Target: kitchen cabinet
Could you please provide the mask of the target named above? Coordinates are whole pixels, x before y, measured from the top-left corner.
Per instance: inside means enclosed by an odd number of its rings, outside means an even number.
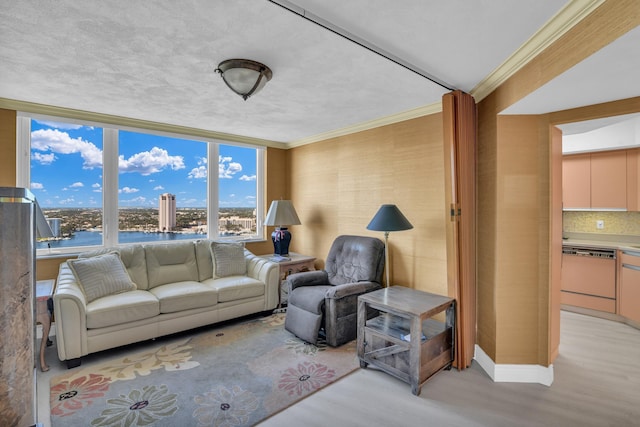
[[[628,196],[627,181],[628,177],[627,168],[627,150],[618,150],[614,151],[597,152],[563,156],[563,209],[567,210],[627,210],[627,200]]]
[[[638,251],[620,251],[620,265],[619,288],[619,314],[624,317],[636,322],[640,322],[640,250]]]
[[[640,148],[630,149],[626,150],[627,154],[627,209],[630,211],[640,211]]]
[[[565,156],[563,158],[563,187],[562,191],[563,197],[563,209],[590,209],[591,205],[591,189],[590,178],[591,174],[590,167],[590,153]]]
[[[617,150],[615,151],[591,153],[591,207],[594,210],[607,209],[614,209],[627,210],[627,165],[626,150]]]

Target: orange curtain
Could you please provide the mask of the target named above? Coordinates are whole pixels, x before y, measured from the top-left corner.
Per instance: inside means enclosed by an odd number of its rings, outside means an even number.
[[[473,357],[476,337],[476,171],[477,117],[475,101],[471,95],[458,91],[443,95],[443,118],[444,128],[446,204],[449,208],[447,227],[447,244],[448,288],[449,295],[457,300],[456,348],[454,366],[461,370],[470,366]]]

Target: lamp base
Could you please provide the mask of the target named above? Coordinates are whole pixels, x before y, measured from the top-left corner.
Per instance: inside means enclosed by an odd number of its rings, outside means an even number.
[[[274,247],[274,254],[277,255],[284,256],[288,255],[289,251],[289,247],[291,239],[291,234],[286,227],[278,227],[271,235]]]

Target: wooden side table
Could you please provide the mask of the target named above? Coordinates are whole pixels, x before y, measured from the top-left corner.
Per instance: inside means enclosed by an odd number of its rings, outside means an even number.
[[[453,361],[455,340],[455,299],[398,286],[394,286],[358,296],[358,324],[357,351],[361,367],[365,368],[370,364],[410,384],[413,395],[418,395],[424,383],[442,369],[450,369]],[[446,312],[446,319],[443,323],[431,318],[441,312]],[[372,317],[366,314],[377,311],[379,315]]]
[[[55,279],[36,281],[36,323],[40,323],[42,326],[42,338],[40,348],[40,362],[42,373],[50,370],[45,361],[44,355],[45,347],[52,344],[48,337],[49,335],[51,323],[51,314],[49,311],[47,301],[52,297],[55,285]]]
[[[307,271],[312,271],[315,269],[314,264],[316,258],[296,253],[290,252],[286,258],[289,258],[279,261],[275,261],[274,255],[262,255],[259,257],[271,260],[273,260],[279,264],[280,270],[280,291],[278,308],[287,304],[289,290],[285,285],[286,279],[290,274]]]

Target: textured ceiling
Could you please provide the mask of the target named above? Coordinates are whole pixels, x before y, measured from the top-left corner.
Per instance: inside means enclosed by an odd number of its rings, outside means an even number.
[[[109,0],[88,3],[75,0],[38,1],[34,0],[2,1],[0,23],[0,98],[170,124],[277,142],[293,143],[326,133],[437,104],[447,89],[290,11],[275,2],[264,0],[211,1],[207,0],[142,2]],[[381,49],[454,88],[471,92],[567,4],[566,0],[535,0],[447,1],[405,0],[398,2],[375,0],[299,0],[277,2],[324,20]],[[219,62],[236,56],[266,63],[273,71],[273,78],[259,94],[245,101],[230,91],[214,71]],[[515,107],[520,114],[534,109],[552,111],[559,108],[542,92],[538,98],[525,99]],[[608,98],[599,87],[578,102]],[[581,72],[581,63],[568,73],[562,90],[576,86],[569,73]],[[636,88],[627,89],[628,96],[637,96]]]

